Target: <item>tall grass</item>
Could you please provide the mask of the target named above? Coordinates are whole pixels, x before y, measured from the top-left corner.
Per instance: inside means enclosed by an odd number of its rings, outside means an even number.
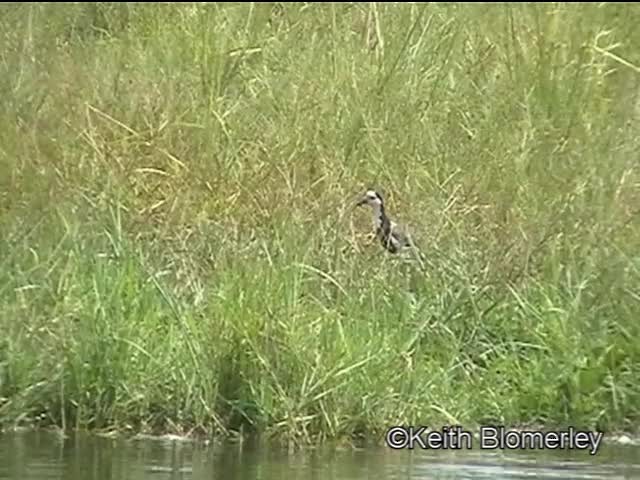
[[[640,170],[640,9],[630,4],[391,5],[387,4],[42,4],[4,5],[0,10],[0,232],[0,419],[3,424],[54,424],[60,427],[152,431],[257,432],[307,443],[316,437],[375,436],[394,424],[536,424],[634,431],[640,418],[640,256]],[[352,208],[356,195],[372,185],[381,189],[395,218],[410,225],[427,259],[425,270],[383,252],[369,239],[370,213]]]

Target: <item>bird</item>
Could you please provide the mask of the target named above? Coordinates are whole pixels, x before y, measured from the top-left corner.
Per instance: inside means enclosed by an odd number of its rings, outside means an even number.
[[[389,252],[394,254],[398,253],[404,249],[415,246],[409,234],[388,217],[385,210],[383,196],[375,190],[367,190],[361,199],[356,204],[357,207],[368,205],[372,208],[373,218],[373,222],[376,236],[384,248]]]

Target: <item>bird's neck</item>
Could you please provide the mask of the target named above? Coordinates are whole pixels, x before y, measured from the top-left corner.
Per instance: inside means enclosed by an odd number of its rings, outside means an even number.
[[[389,221],[385,213],[384,206],[382,205],[373,205],[373,224],[376,229],[386,229]]]

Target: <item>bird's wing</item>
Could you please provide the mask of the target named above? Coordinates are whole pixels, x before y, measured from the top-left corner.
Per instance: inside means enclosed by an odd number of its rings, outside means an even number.
[[[414,245],[413,239],[408,229],[404,226],[405,225],[401,226],[392,221],[391,226],[392,234],[398,239],[401,244],[406,245]]]
[[[405,248],[399,247],[405,251],[405,253],[410,253],[413,258],[418,261],[423,270],[425,269],[425,259],[424,254],[406,226],[399,226],[392,222],[392,230],[397,238]]]

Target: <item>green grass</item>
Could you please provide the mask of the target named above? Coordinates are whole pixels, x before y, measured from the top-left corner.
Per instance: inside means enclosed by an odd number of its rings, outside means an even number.
[[[0,8],[0,326],[0,423],[133,431],[255,432],[305,443],[317,438],[376,437],[393,424],[431,425],[528,424],[636,431],[640,417],[640,221],[640,30],[640,10],[633,4],[374,5],[354,4],[95,4],[8,4]],[[370,186],[382,189],[393,217],[410,225],[428,259],[424,272],[384,252],[367,238],[370,212],[351,208],[357,195]]]

